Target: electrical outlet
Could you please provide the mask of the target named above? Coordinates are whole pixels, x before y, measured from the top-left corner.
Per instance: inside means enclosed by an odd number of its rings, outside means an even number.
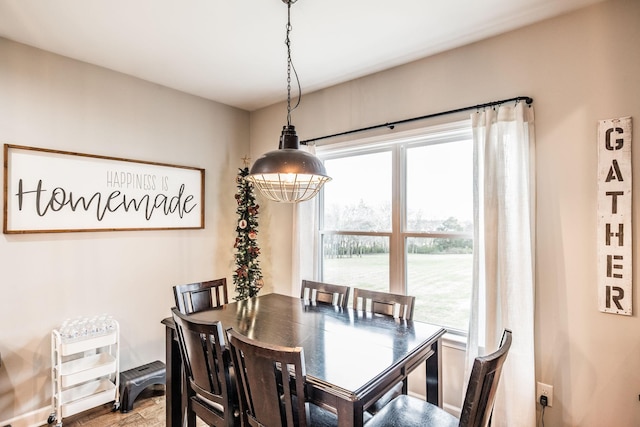
[[[537,384],[536,401],[539,405],[541,396],[546,396],[547,400],[547,406],[550,407],[553,405],[553,386],[539,382]]]

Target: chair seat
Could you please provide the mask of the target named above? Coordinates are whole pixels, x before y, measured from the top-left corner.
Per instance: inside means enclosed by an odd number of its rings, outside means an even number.
[[[458,427],[459,421],[457,418],[438,407],[425,401],[406,395],[400,395],[386,405],[372,418],[367,422],[366,427],[410,427],[415,426],[454,427]]]
[[[512,332],[505,328],[498,350],[486,356],[479,356],[475,358],[462,407],[461,417],[458,419],[437,406],[416,398],[404,395],[395,398],[377,413],[368,423],[366,427],[405,427],[416,426],[459,427],[484,426],[490,424],[496,391],[501,374],[503,365],[512,342]]]
[[[312,403],[309,403],[309,425],[315,427],[336,427],[338,424],[338,419],[336,414]],[[366,423],[372,418],[371,414],[365,411],[363,415],[363,422]],[[299,423],[297,419],[297,413],[294,413],[295,424],[298,425]],[[297,401],[297,397],[293,397],[294,405]]]
[[[313,404],[309,404],[309,425],[316,427],[333,427],[337,426],[337,416],[333,413],[318,406]]]
[[[393,388],[388,391],[370,407],[366,411],[374,414],[378,413],[382,408],[395,398],[403,394],[402,389],[403,391],[403,382],[398,382]]]

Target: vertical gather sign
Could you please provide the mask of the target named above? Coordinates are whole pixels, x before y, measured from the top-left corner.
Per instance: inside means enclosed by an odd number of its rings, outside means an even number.
[[[598,127],[598,276],[598,293],[599,311],[624,315],[632,315],[632,167],[631,163],[632,121],[631,116],[617,119],[600,120]]]

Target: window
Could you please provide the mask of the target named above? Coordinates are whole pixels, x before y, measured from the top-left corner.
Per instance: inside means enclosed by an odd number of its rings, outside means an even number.
[[[414,318],[444,326],[453,331],[466,331],[469,317],[473,248],[473,148],[470,123],[466,121],[444,126],[436,126],[392,140],[373,140],[319,147],[317,154],[324,160],[327,170],[333,179],[323,188],[319,204],[319,274],[322,281],[416,296]]]

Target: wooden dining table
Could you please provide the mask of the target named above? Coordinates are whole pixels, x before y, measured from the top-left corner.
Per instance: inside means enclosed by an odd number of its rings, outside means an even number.
[[[267,294],[228,304],[221,307],[192,314],[194,319],[221,321],[225,329],[232,328],[248,337],[268,343],[291,347],[303,346],[310,402],[334,409],[337,413],[339,426],[362,426],[364,411],[387,391],[426,361],[426,400],[434,404],[442,406],[441,355],[441,337],[446,331],[441,327],[421,322],[396,319],[386,316],[326,305],[315,305],[299,298],[277,294]],[[161,320],[166,327],[166,413],[168,426],[182,426],[184,404],[181,393],[182,383],[180,352],[175,336],[175,326],[171,317]]]

